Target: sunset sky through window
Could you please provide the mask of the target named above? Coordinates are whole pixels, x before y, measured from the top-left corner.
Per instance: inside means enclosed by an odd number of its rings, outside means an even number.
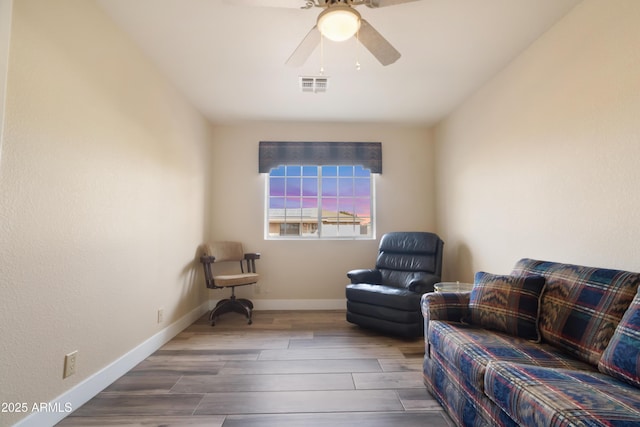
[[[370,171],[360,166],[282,166],[272,169],[270,175],[269,198],[269,209],[288,209],[317,208],[320,194],[321,208],[326,211],[342,212],[356,215],[360,217],[369,217],[371,212],[371,205],[370,201],[371,187]]]

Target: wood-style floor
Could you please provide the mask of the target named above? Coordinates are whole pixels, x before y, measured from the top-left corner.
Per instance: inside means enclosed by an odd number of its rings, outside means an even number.
[[[233,427],[242,426],[279,427],[354,426],[360,424],[370,427],[405,426],[449,427],[453,425],[438,404],[425,389],[421,375],[424,344],[422,339],[410,340],[397,339],[376,334],[347,323],[344,311],[255,311],[253,325],[247,325],[245,318],[235,313],[224,314],[212,328],[204,316],[60,423],[60,426],[193,426]]]

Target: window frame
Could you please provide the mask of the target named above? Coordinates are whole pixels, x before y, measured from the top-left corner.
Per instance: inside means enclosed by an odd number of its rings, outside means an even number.
[[[285,181],[295,176],[301,180],[311,177],[317,179],[317,190],[315,198],[317,202],[313,209],[317,209],[317,220],[315,224],[317,232],[315,235],[302,234],[304,223],[299,223],[300,234],[296,235],[286,234],[275,235],[270,233],[271,185],[271,177],[272,169],[267,173],[263,173],[265,180],[264,186],[265,190],[264,209],[264,240],[291,240],[312,241],[335,240],[376,240],[376,190],[375,185],[377,173],[372,172],[369,168],[355,164],[335,164],[317,165],[309,164],[299,165],[287,164],[278,166],[285,169],[285,173],[282,177]],[[354,188],[356,179],[364,179],[358,177],[358,169],[367,171],[369,176],[367,180],[369,189],[368,197],[369,201],[369,233],[364,235],[357,234],[349,235],[326,235],[322,233],[323,223],[326,219],[323,215],[322,202],[323,198],[327,199],[327,195],[323,195],[322,188],[323,178],[335,178],[337,182],[340,178],[339,172],[334,176],[327,176],[323,175],[324,168],[333,168],[334,166],[338,172],[342,166],[352,168],[351,174],[347,176],[354,181]],[[342,198],[336,193],[336,226],[340,228],[340,211],[338,201]],[[296,176],[286,174],[287,168],[300,168],[300,174]],[[314,175],[305,175],[303,171],[306,167],[318,168]],[[302,201],[305,197],[302,188],[298,199],[300,200],[301,220],[303,207]],[[363,227],[354,221],[351,226],[356,227]],[[344,199],[357,199],[353,195]],[[282,197],[284,202],[287,198],[286,193]],[[356,213],[353,218],[358,218]]]

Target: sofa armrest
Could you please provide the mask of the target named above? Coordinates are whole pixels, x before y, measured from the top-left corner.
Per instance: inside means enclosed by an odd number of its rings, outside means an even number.
[[[363,283],[374,284],[378,284],[382,283],[382,276],[380,271],[375,269],[355,269],[357,270],[352,270],[347,273],[347,277],[350,279],[352,284]]]
[[[427,322],[431,320],[437,320],[459,322],[468,315],[470,296],[470,292],[433,292],[422,295],[421,306],[423,316]]]

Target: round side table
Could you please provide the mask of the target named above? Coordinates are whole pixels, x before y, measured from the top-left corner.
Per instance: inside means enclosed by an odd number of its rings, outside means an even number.
[[[435,292],[470,292],[473,287],[473,283],[449,282],[439,282],[434,285]]]

